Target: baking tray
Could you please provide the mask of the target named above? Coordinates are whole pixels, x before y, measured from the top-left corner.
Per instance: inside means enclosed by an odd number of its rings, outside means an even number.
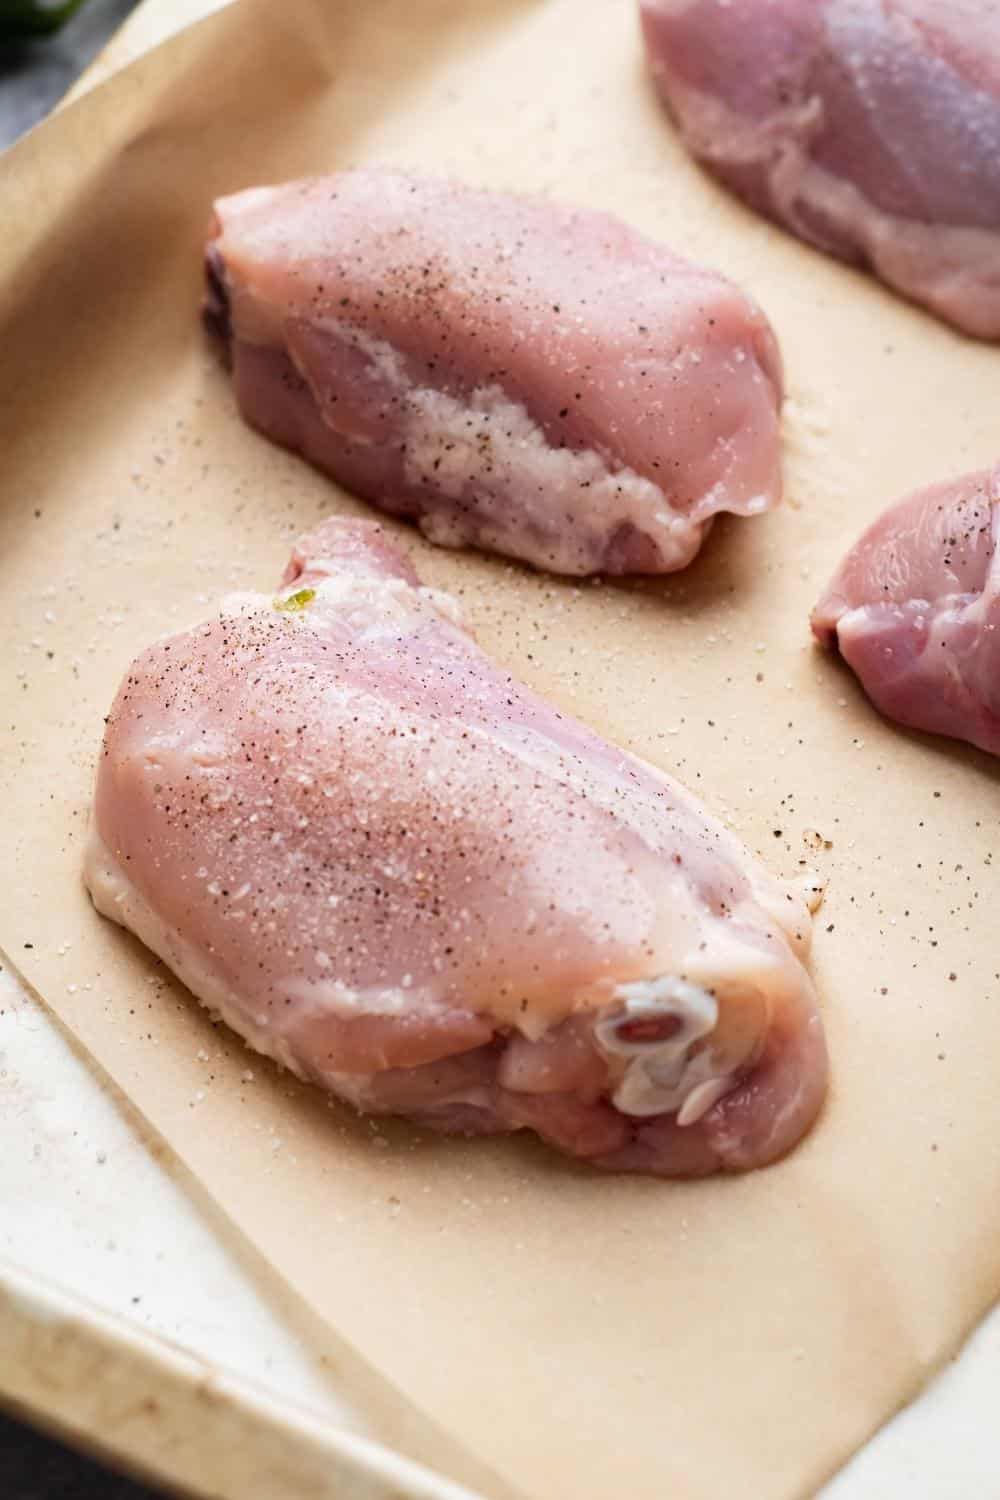
[[[0,1403],[125,1467],[192,1496],[246,1496],[249,1479],[267,1476],[267,1497],[347,1495],[363,1500],[456,1500],[471,1495],[370,1440],[369,1391],[344,1379],[338,1347],[240,1237],[126,1100],[3,961],[0,977],[0,1112],[7,1128],[0,1175]]]
[[[247,1480],[280,1453],[280,1470],[268,1475],[267,1500],[383,1495],[388,1463],[394,1500],[415,1496],[453,1499],[461,1493],[364,1440],[363,1394],[339,1381],[336,1353],[287,1288],[278,1283],[126,1101],[6,966],[0,974],[0,1115],[8,1127],[0,1168],[0,1300],[0,1402],[80,1446],[197,1500],[264,1493]],[[822,1500],[880,1500],[904,1493],[913,1500],[990,1500],[1000,1492],[1000,1450],[993,1421],[1000,1374],[999,1312],[988,1319],[952,1368],[869,1444],[824,1491]]]
[[[76,1296],[70,1296],[9,1262],[0,1261],[0,1324],[5,1349],[0,1389],[5,1404],[58,1434],[136,1474],[164,1483],[185,1495],[241,1500],[252,1493],[273,1500],[303,1500],[330,1495],[346,1500],[474,1500],[472,1493],[412,1464],[388,1450],[274,1398],[179,1347],[174,1348]]]
[[[80,1298],[63,1292],[23,1267],[0,1264],[0,1309],[6,1354],[0,1357],[0,1395],[36,1418],[192,1494],[237,1494],[268,1473],[268,1494],[419,1495],[457,1496],[461,1491],[336,1424],[365,1421],[344,1396],[332,1417],[309,1412],[227,1374],[215,1359],[194,1356]],[[969,1494],[970,1487],[945,1489],[945,1478],[928,1459],[943,1432],[976,1406],[954,1374],[933,1397],[922,1402],[829,1489],[831,1494],[885,1493],[890,1473],[907,1474],[909,1493],[917,1495]],[[181,18],[170,4],[155,2],[142,7],[122,38],[99,65],[104,74],[164,33],[160,29]],[[967,1363],[979,1371],[977,1390],[986,1390],[1000,1368],[996,1339],[986,1329]],[[951,1466],[950,1484],[970,1485],[970,1447],[964,1444],[961,1464]],[[979,1448],[988,1493],[1000,1463]],[[150,1137],[141,1148],[163,1160],[162,1148]],[[17,1004],[22,1019],[37,1002],[22,998]],[[225,1240],[227,1227],[216,1222],[212,1233]],[[34,1011],[33,1024],[49,1026],[40,1011]]]

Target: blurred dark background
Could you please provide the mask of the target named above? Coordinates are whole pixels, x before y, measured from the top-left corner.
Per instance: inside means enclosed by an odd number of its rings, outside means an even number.
[[[47,114],[101,49],[134,7],[137,0],[87,0],[59,31],[47,36],[8,39],[3,17],[4,5],[0,0],[0,148],[9,144]]]
[[[0,1414],[0,1495],[5,1500],[157,1500],[150,1491],[132,1481],[110,1474],[101,1467]]]

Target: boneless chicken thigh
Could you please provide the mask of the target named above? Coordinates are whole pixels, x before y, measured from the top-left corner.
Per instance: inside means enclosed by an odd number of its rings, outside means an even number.
[[[858,676],[867,694],[885,715],[909,726],[966,740],[992,753],[1000,753],[1000,559],[996,543],[1000,534],[1000,470],[999,466],[922,490],[886,511],[864,534],[844,560],[812,616],[813,630],[822,643],[837,650]]]
[[[722,277],[683,260],[608,215],[386,171],[358,171],[239,193],[218,201],[207,251],[207,321],[229,348],[238,403],[247,420],[385,511],[415,519],[429,540],[448,546],[474,545],[570,575],[671,572],[690,563],[718,511],[749,515],[770,509],[780,498],[779,437],[780,361],[774,336],[759,309]]]
[[[562,1150],[605,1167],[684,1175],[759,1166],[789,1149],[813,1121],[825,1090],[826,1052],[804,960],[812,924],[803,896],[777,881],[677,783],[548,706],[489,661],[459,622],[454,600],[421,587],[411,567],[374,523],[331,518],[297,545],[278,595],[235,594],[201,627],[148,648],[131,667],[110,714],[97,782],[86,878],[97,909],[132,930],[251,1045],[366,1111],[396,1113],[441,1131],[492,1132],[529,1128]]]
[[[680,0],[641,0],[642,23],[655,82],[694,155],[757,209],[830,254],[870,267],[888,284],[970,335],[1000,338],[1000,0]]]

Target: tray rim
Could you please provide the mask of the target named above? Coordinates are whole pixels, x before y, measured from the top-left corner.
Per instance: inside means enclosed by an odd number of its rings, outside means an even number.
[[[373,1440],[348,1431],[134,1324],[0,1256],[0,1406],[138,1475],[198,1500],[245,1500],[250,1476],[266,1466],[269,1500],[313,1500],[328,1495],[339,1500],[481,1500],[471,1492]]]

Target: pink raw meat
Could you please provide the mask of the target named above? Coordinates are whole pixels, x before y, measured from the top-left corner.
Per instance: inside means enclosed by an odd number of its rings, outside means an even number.
[[[869,267],[890,285],[971,335],[1000,338],[1000,3],[996,0],[684,0],[641,0],[642,25],[655,81],[693,153],[755,208],[831,254]]]
[[[207,253],[206,321],[229,345],[238,405],[249,422],[389,513],[414,518],[428,539],[443,545],[481,547],[568,575],[671,572],[690,563],[719,510],[754,516],[780,499],[779,420],[781,373],[777,344],[764,316],[742,293],[718,275],[684,261],[608,215],[386,171],[360,171],[244,192],[218,201]]]
[[[131,929],[250,1044],[366,1111],[399,1113],[440,1131],[495,1132],[529,1128],[565,1151],[608,1168],[686,1175],[757,1166],[787,1152],[814,1120],[825,1089],[824,1036],[804,966],[812,924],[804,894],[776,881],[683,788],[536,698],[485,657],[459,621],[454,600],[421,587],[411,567],[374,523],[331,519],[298,544],[278,595],[234,594],[206,624],[147,649],[132,666],[107,721],[85,876],[98,910]]]
[[[1000,466],[922,490],[889,509],[870,527],[847,556],[811,617],[818,640],[839,652],[857,674],[870,698],[884,714],[906,725],[966,740],[992,753],[1000,753],[1000,562],[997,547],[1000,522]]]

